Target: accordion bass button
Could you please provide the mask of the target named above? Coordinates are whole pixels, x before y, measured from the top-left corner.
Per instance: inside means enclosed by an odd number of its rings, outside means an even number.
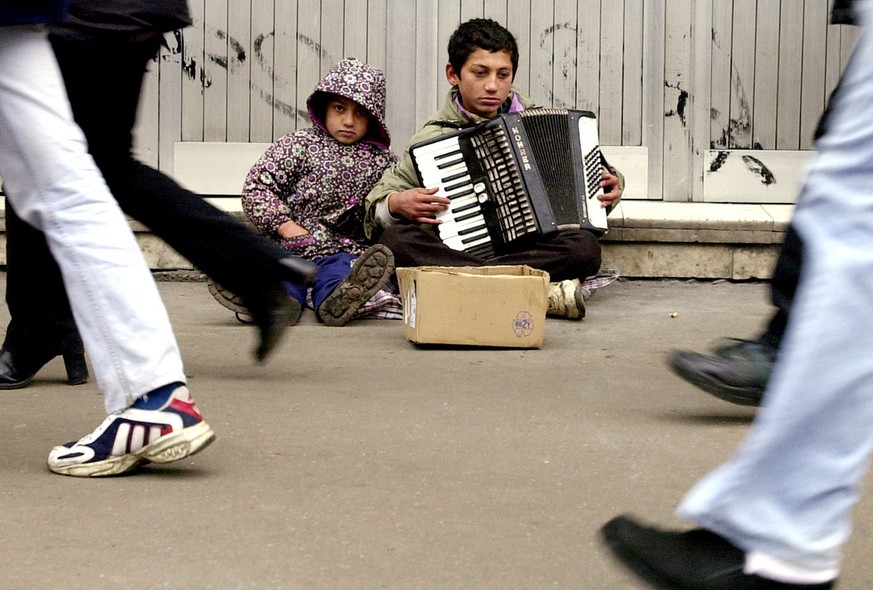
[[[484,182],[477,182],[473,187],[473,189],[479,202],[483,203],[489,200],[487,192],[486,193],[487,188]]]

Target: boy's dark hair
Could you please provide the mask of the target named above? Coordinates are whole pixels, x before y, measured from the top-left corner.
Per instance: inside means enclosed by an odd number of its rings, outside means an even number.
[[[478,18],[470,20],[461,24],[452,35],[448,44],[448,52],[449,62],[457,75],[460,76],[461,70],[472,52],[478,49],[484,49],[491,52],[507,51],[510,55],[513,69],[513,79],[516,73],[519,59],[518,47],[514,37],[509,31],[494,20]]]

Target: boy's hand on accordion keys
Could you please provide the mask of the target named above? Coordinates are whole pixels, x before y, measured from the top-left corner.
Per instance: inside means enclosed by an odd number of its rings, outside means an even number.
[[[451,202],[448,198],[436,196],[437,188],[415,188],[391,194],[388,198],[388,212],[395,217],[402,217],[416,223],[437,224],[441,222],[435,218],[437,214],[446,209]]]
[[[619,181],[618,177],[612,174],[606,169],[604,168],[600,185],[604,189],[604,194],[598,197],[601,202],[601,206],[605,208],[611,205],[621,196],[621,192],[619,188]]]

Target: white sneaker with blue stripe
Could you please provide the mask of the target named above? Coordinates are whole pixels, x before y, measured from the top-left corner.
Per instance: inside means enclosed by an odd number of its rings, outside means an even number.
[[[48,466],[51,471],[59,474],[82,477],[101,477],[121,474],[147,463],[171,463],[195,454],[210,444],[215,438],[214,432],[204,420],[185,386],[175,383],[158,389],[140,398],[125,410],[108,416],[96,430],[78,441],[55,447],[49,454]]]

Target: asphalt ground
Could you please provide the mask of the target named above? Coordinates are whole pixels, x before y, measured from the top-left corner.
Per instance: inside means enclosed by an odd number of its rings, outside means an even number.
[[[44,465],[50,447],[88,434],[105,416],[96,385],[66,386],[61,359],[50,362],[27,389],[0,392],[3,433],[0,460],[0,588],[299,588],[303,589],[570,588],[586,590],[640,588],[610,559],[597,540],[597,527],[618,513],[631,512],[665,526],[685,526],[672,515],[685,490],[733,453],[756,412],[709,397],[670,373],[663,361],[670,348],[706,349],[721,337],[754,335],[770,313],[766,283],[620,281],[594,294],[583,322],[548,319],[543,349],[513,350],[419,347],[406,341],[399,321],[359,321],[338,329],[322,326],[308,312],[265,366],[253,365],[254,333],[211,299],[204,282],[159,283],[181,347],[192,392],[218,440],[201,454],[171,465],[145,467],[134,475],[90,480],[51,475]],[[840,589],[873,588],[873,516],[869,496],[855,509],[855,532],[848,545]],[[0,319],[5,326],[9,312],[1,308]]]

